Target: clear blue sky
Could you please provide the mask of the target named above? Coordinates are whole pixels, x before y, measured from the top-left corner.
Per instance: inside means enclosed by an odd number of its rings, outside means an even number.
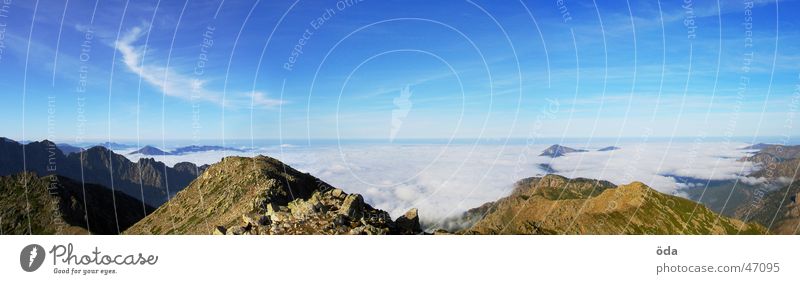
[[[557,1],[237,1],[71,1],[16,1],[0,10],[2,42],[0,46],[1,136],[24,139],[89,140],[175,139],[308,138],[387,138],[510,137],[722,136],[784,135],[796,132],[792,115],[795,86],[800,82],[800,5],[795,1],[757,1],[750,12],[739,1],[693,1],[691,7],[680,7],[685,1],[638,1],[568,1],[561,7]]]

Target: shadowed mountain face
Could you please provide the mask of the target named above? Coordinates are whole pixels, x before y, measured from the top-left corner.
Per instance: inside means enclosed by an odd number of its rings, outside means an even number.
[[[559,157],[564,155],[565,154],[577,152],[586,152],[586,150],[583,150],[571,148],[556,144],[549,147],[542,152],[539,156],[545,156],[553,158]]]
[[[763,234],[767,230],[759,225],[746,223],[716,214],[705,207],[689,200],[660,193],[641,183],[635,182],[627,185],[617,186],[605,181],[585,179],[569,179],[555,175],[548,175],[541,178],[531,178],[520,181],[511,195],[466,212],[464,218],[471,218],[475,224],[462,232],[469,234]]]
[[[359,194],[347,194],[306,173],[302,173],[272,158],[260,156],[254,158],[226,157],[220,162],[211,166],[185,189],[153,213],[127,230],[126,234],[357,234],[420,233],[419,220],[415,208],[393,222],[387,212],[370,207]]]
[[[800,195],[800,184],[795,182],[790,185],[775,191],[770,192],[751,206],[742,208],[740,213],[746,220],[757,222],[769,228],[771,233],[778,234],[800,234],[800,205],[798,205],[798,195]]]
[[[147,205],[143,207],[142,202],[121,192],[113,192],[107,188],[93,184],[82,184],[66,177],[53,175],[40,177],[32,173],[21,173],[10,176],[0,177],[0,226],[3,234],[88,234],[117,234],[126,229],[145,216],[145,211],[151,212],[155,209]]]
[[[198,168],[189,163],[182,163],[180,169],[168,167],[164,164],[153,159],[140,159],[137,163],[132,162],[125,157],[103,147],[98,146],[66,156],[51,141],[34,142],[24,145],[8,139],[0,138],[0,176],[16,174],[25,171],[33,172],[41,176],[57,174],[78,181],[97,184],[116,190],[143,201],[153,207],[158,207],[185,187],[197,176]]]

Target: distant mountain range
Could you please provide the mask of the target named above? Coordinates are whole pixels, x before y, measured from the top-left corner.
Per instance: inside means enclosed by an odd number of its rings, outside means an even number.
[[[768,148],[777,145],[773,144],[759,143],[757,144],[756,144],[741,148],[739,149],[746,150],[760,150]]]
[[[32,142],[24,145],[10,139],[0,138],[0,176],[5,176],[21,173],[25,171],[35,173],[40,176],[57,175],[63,176],[76,181],[101,185],[124,193],[142,201],[151,207],[158,207],[185,187],[197,176],[201,173],[204,167],[198,167],[190,163],[183,163],[170,167],[151,158],[143,158],[136,162],[132,162],[123,156],[101,146],[95,146],[80,152],[76,152],[66,155],[52,142],[46,140],[39,142]]]
[[[64,155],[68,155],[73,153],[77,153],[82,151],[86,149],[83,148],[74,146],[64,143],[60,143],[56,145],[60,151],[61,150]]]
[[[64,155],[60,146],[48,141],[32,142],[25,145],[0,137],[0,228],[3,234],[114,234],[121,232],[130,234],[424,234],[416,208],[393,220],[386,211],[371,207],[360,194],[351,194],[269,157],[227,157],[212,166],[198,166],[186,162],[170,167],[151,158],[133,162],[107,148],[97,146]],[[619,186],[607,181],[581,178],[571,179],[552,174],[519,180],[510,195],[469,210],[436,226],[428,226],[437,234],[796,234],[800,223],[800,207],[797,202],[800,185],[796,183],[800,146],[769,145],[742,159],[762,167],[746,178],[759,180],[752,184],[736,181],[705,181],[689,177],[669,176],[683,183],[703,185],[700,195],[688,195],[703,204],[679,197],[660,193],[639,181]],[[555,157],[565,154],[585,151],[554,145],[542,154]],[[178,153],[220,149],[191,145]],[[538,164],[546,172],[555,171],[549,164]]]
[[[164,151],[149,145],[128,154],[139,154],[152,156],[163,155],[182,155],[192,153],[214,151],[246,152],[243,150],[234,148],[218,146],[197,146],[195,145],[183,147],[178,148],[172,151]]]
[[[108,149],[115,150],[124,150],[129,149],[134,147],[134,146],[126,144],[117,143],[113,142],[104,142],[96,145],[96,146],[100,146]]]

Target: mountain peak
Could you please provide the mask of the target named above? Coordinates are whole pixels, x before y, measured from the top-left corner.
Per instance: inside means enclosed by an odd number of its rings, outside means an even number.
[[[568,147],[563,146],[558,144],[555,144],[545,149],[539,156],[547,156],[553,158],[559,157],[564,155],[565,154],[577,152],[586,152],[586,150],[576,149]]]
[[[210,166],[199,177],[167,203],[128,230],[128,234],[340,234],[420,233],[419,224],[416,210],[410,211],[396,221],[392,221],[388,213],[374,208],[365,202],[360,194],[348,194],[306,173],[301,172],[273,158],[261,155],[251,158],[232,156],[223,158],[220,162]]]
[[[474,224],[463,232],[481,234],[739,234],[762,234],[766,232],[766,228],[754,223],[747,223],[734,219],[718,215],[702,205],[686,199],[661,193],[640,182],[617,186],[607,181],[584,179],[568,179],[554,175],[549,175],[539,179],[526,179],[519,183],[513,193],[509,196],[468,211],[461,219]]]
[[[139,154],[151,156],[162,155],[168,155],[169,153],[155,147],[148,145],[147,145],[136,151],[129,153],[131,155],[135,154]]]

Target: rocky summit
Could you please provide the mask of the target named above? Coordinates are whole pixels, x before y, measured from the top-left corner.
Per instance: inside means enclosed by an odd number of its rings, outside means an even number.
[[[753,223],[746,223],[714,213],[702,205],[686,199],[660,193],[640,182],[618,186],[606,181],[586,179],[570,179],[556,175],[547,175],[540,178],[529,178],[518,182],[513,193],[509,196],[468,211],[462,218],[475,224],[460,232],[468,234],[763,234],[767,232],[763,226]]]
[[[237,235],[272,234],[422,234],[416,208],[393,221],[387,212],[371,207],[360,194],[349,194],[306,173],[302,173],[275,159],[263,156],[251,158],[228,157],[206,169],[199,177],[167,203],[126,231],[127,234],[214,234]]]

